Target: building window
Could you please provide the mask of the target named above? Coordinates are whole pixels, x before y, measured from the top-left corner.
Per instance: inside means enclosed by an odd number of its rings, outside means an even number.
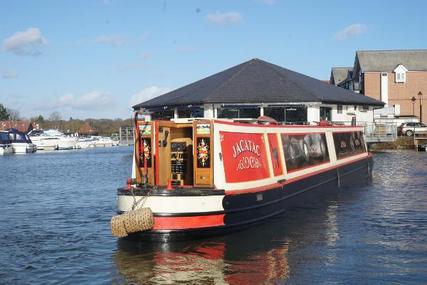
[[[285,118],[284,122],[288,124],[303,124],[307,123],[307,107],[305,106],[287,106],[289,107],[285,107]]]
[[[174,110],[168,109],[170,110],[166,110],[156,111],[151,114],[151,119],[154,120],[169,120],[173,118],[174,118]]]
[[[394,80],[398,83],[404,83],[406,80],[406,74],[403,72],[398,72],[400,73],[396,73],[396,80]]]
[[[323,120],[332,121],[332,117],[331,112],[332,108],[328,107],[320,107],[320,119]]]
[[[395,76],[395,82],[398,83],[405,83],[406,81],[406,73],[408,70],[403,65],[399,64],[394,70]]]
[[[285,111],[284,107],[265,107],[264,110],[264,115],[272,118],[279,122],[281,122],[285,121]]]
[[[240,108],[225,107],[221,108],[217,108],[218,112],[217,118],[228,118],[230,119],[235,118],[258,118],[260,115],[260,109],[259,107],[245,108]]]
[[[239,116],[239,114],[238,109],[232,108],[218,108],[217,111],[217,117],[220,118],[227,118],[231,119],[234,118],[238,118]]]
[[[260,108],[258,107],[256,108],[245,108],[239,109],[239,118],[258,118],[260,115]]]
[[[343,108],[343,106],[339,104],[338,106],[337,104],[337,112],[338,114],[342,114]]]

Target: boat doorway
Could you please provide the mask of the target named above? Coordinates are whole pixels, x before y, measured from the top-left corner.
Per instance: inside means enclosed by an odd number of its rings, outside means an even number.
[[[170,181],[173,186],[193,186],[193,129],[192,124],[187,124],[173,125],[169,124],[159,124],[158,129],[158,166],[157,170],[158,180],[157,184],[161,186],[166,186]]]

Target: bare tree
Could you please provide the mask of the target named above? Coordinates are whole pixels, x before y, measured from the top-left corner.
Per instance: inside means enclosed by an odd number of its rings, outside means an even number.
[[[52,113],[49,116],[48,120],[53,122],[57,122],[61,120],[62,118],[60,113],[56,111]]]
[[[6,108],[6,109],[9,114],[10,120],[20,120],[21,118],[18,110],[10,109],[11,108]]]

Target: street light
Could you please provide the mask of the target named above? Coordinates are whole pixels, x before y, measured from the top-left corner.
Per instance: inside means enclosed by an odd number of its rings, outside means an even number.
[[[413,106],[412,110],[413,108],[413,117],[414,115],[414,107],[416,99],[413,95],[413,97],[411,99]]]
[[[418,96],[419,96],[420,106],[420,122],[422,122],[422,101],[421,96],[423,95],[421,91],[419,91]]]

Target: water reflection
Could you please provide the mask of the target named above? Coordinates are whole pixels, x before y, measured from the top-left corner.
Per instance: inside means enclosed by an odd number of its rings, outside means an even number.
[[[342,215],[341,203],[351,205],[356,203],[363,195],[364,190],[350,189],[343,189],[344,193],[336,193],[310,200],[304,201],[300,207],[292,209],[268,222],[234,234],[212,238],[207,240],[160,244],[131,240],[118,240],[118,250],[113,255],[113,259],[117,267],[118,274],[123,278],[125,282],[139,284],[174,284],[179,282],[193,284],[254,284],[303,283],[317,279],[321,280],[325,279],[323,270],[314,273],[310,271],[305,275],[300,273],[312,268],[319,269],[319,264],[328,267],[339,267],[339,259],[342,258],[335,249],[340,241],[342,234],[348,235],[348,228],[340,229],[339,215]],[[295,279],[291,272],[298,272],[299,277]]]
[[[253,284],[276,283],[287,278],[289,274],[289,268],[287,258],[289,242],[283,239],[284,230],[273,230],[268,227],[261,227],[256,232],[252,230],[208,240],[162,244],[149,243],[130,240],[118,240],[118,250],[113,256],[118,271],[124,278],[126,282],[141,284],[174,284],[178,282],[194,284]]]

